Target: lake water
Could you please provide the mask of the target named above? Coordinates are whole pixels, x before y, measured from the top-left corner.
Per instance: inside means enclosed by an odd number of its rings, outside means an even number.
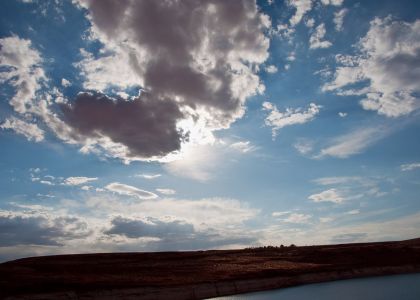
[[[325,300],[395,300],[420,300],[420,273],[415,274],[397,275],[344,280],[306,285],[262,292],[251,293],[233,296],[213,298],[219,300],[271,300],[275,299],[296,300],[308,299]]]

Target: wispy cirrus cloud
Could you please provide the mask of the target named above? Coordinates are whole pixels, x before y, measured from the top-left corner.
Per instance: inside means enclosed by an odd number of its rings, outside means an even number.
[[[402,164],[400,167],[401,171],[410,171],[420,168],[420,163],[410,163],[408,164]]]
[[[387,127],[367,127],[356,129],[345,134],[332,139],[330,143],[331,145],[321,149],[319,154],[314,157],[317,158],[321,158],[326,156],[330,156],[340,158],[346,158],[353,155],[361,153],[373,145],[393,132]]]
[[[105,189],[112,192],[119,194],[119,195],[132,196],[136,197],[140,199],[154,199],[159,197],[155,194],[151,192],[143,190],[133,186],[117,182],[113,182],[105,186]]]

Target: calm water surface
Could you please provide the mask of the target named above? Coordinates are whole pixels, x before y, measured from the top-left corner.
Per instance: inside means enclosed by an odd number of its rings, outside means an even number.
[[[296,300],[308,299],[337,300],[420,300],[420,273],[416,274],[397,275],[346,280],[322,283],[306,285],[288,288],[269,291],[245,294],[225,297],[213,298],[219,300],[271,300],[275,299]]]

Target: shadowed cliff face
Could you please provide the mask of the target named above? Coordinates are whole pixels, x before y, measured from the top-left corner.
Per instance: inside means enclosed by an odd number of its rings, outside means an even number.
[[[257,280],[256,285],[262,287],[265,279],[270,280],[271,289],[275,283],[274,278],[282,277],[289,278],[282,286],[327,280],[394,273],[420,271],[420,243],[418,239],[404,242],[394,242],[297,247],[265,247],[252,249],[211,251],[146,253],[128,253],[69,255],[27,258],[0,264],[0,287],[3,296],[12,294],[72,291],[76,293],[98,290],[157,287],[164,289],[175,287],[199,285],[211,282],[225,282],[247,280]]]

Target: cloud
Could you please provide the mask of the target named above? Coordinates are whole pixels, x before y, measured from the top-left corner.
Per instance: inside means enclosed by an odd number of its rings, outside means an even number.
[[[311,0],[290,0],[287,2],[288,6],[294,7],[296,9],[295,14],[291,17],[289,21],[291,26],[295,26],[300,23],[305,14],[309,12],[312,8],[313,1]]]
[[[252,145],[250,141],[241,141],[233,143],[229,146],[232,150],[233,149],[242,153],[247,153],[255,151],[257,147],[253,145]]]
[[[39,182],[42,184],[47,185],[51,185],[49,186],[55,185],[53,182],[46,180],[40,180]]]
[[[298,224],[307,223],[310,218],[312,217],[311,215],[296,213],[291,213],[287,218],[283,219],[283,221],[289,223],[293,223]]]
[[[316,27],[315,31],[310,37],[309,41],[310,49],[327,48],[331,47],[332,43],[322,39],[324,39],[326,33],[325,24],[323,23]]]
[[[33,212],[25,213],[21,213],[17,212],[0,210],[0,247],[14,246],[19,245],[43,245],[60,246],[61,242],[70,239],[84,238],[90,234],[86,223],[75,217],[67,217],[61,216],[57,217]]]
[[[154,199],[158,197],[157,195],[151,192],[139,189],[135,187],[128,185],[116,182],[114,182],[109,184],[104,188],[112,192],[122,195],[138,197],[140,199]]]
[[[273,74],[278,72],[278,68],[274,65],[270,65],[265,68],[265,69],[267,73]]]
[[[175,102],[163,99],[154,99],[146,95],[128,101],[118,98],[115,99],[102,94],[83,93],[78,95],[73,103],[62,107],[66,123],[74,129],[78,134],[86,139],[95,139],[106,137],[110,138],[112,142],[126,146],[124,156],[147,158],[164,156],[169,153],[180,149],[182,141],[188,137],[177,129],[177,122],[182,116],[178,106]]]
[[[389,117],[397,117],[409,114],[419,107],[418,99],[420,75],[420,19],[413,22],[394,21],[390,16],[384,19],[376,18],[370,23],[369,32],[355,45],[359,53],[352,56],[339,55],[335,58],[340,66],[336,67],[334,78],[323,86],[323,91],[335,91],[340,95],[355,95],[364,96],[360,103],[364,109],[376,111],[380,114]],[[356,89],[352,88],[356,84],[363,84],[362,88]]]
[[[371,199],[374,197],[381,197],[387,195],[389,192],[382,190],[386,187],[391,190],[389,178],[379,177],[372,177],[350,176],[334,176],[332,177],[324,177],[313,180],[313,182],[319,185],[326,186],[338,186],[340,191],[340,195],[347,200],[364,198]]]
[[[333,236],[331,240],[332,243],[352,243],[357,241],[362,242],[360,241],[365,241],[367,236],[367,233],[349,233],[345,234],[341,234]]]
[[[62,184],[65,185],[73,186],[80,185],[93,181],[95,181],[99,178],[95,177],[91,177],[93,178],[87,177],[69,177],[65,179]]]
[[[71,86],[71,82],[68,80],[64,78],[62,78],[61,83],[61,84],[63,87],[67,87]]]
[[[210,138],[215,130],[225,129],[245,113],[245,102],[248,97],[263,92],[264,86],[256,72],[268,57],[269,40],[264,33],[271,26],[269,17],[259,11],[254,1],[222,1],[212,0],[205,3],[176,1],[165,2],[153,1],[128,1],[112,4],[99,1],[80,1],[78,6],[86,9],[92,25],[93,36],[105,45],[100,55],[96,56],[82,49],[83,60],[76,64],[85,78],[84,87],[96,91],[96,96],[78,96],[89,100],[76,99],[73,109],[66,110],[67,124],[85,139],[77,141],[82,144],[90,143],[87,152],[101,146],[110,156],[121,158],[127,162],[134,160],[163,160],[167,155],[182,152],[185,145],[199,143]],[[114,99],[104,94],[110,86],[119,93],[131,87],[141,88],[141,94],[130,101]],[[117,121],[116,127],[100,118],[103,110]],[[83,115],[90,109],[97,111],[97,117],[90,120]],[[114,144],[110,147],[102,147],[105,138]]]
[[[272,213],[272,216],[275,217],[279,217],[290,214],[292,212],[288,211],[276,211]]]
[[[319,112],[322,106],[318,105],[314,103],[310,103],[309,107],[306,111],[302,111],[302,108],[293,109],[288,107],[285,112],[280,112],[275,105],[269,102],[263,102],[263,110],[269,111],[269,113],[265,120],[265,125],[272,127],[272,133],[275,138],[278,130],[286,126],[298,124],[303,124],[307,122],[312,121]]]
[[[343,29],[344,18],[348,12],[348,9],[344,8],[340,10],[339,11],[334,13],[334,17],[333,21],[335,25],[335,29],[338,31],[342,31]]]
[[[359,209],[355,209],[355,210],[348,211],[347,214],[351,215],[355,215],[360,213],[360,210]]]
[[[173,220],[164,221],[154,218],[146,218],[145,220],[137,219],[131,219],[120,217],[116,217],[111,221],[112,227],[104,233],[109,234],[115,234],[124,235],[129,238],[150,237],[164,238],[184,236],[193,234],[195,232],[193,225],[177,220]]]
[[[386,128],[382,127],[369,127],[365,128],[360,128],[343,135],[335,138],[331,141],[331,145],[321,150],[319,155],[315,158],[321,158],[326,156],[330,156],[340,158],[346,158],[353,155],[361,153],[366,149],[385,137],[390,134],[390,130]]]
[[[149,179],[150,180],[158,178],[162,176],[161,174],[137,174],[133,176],[138,177],[140,177],[145,179]]]
[[[334,219],[335,218],[327,217],[320,217],[319,220],[321,223],[328,223],[333,221]]]
[[[309,140],[300,138],[296,142],[293,146],[300,154],[305,155],[310,153],[313,149],[313,142]]]
[[[403,171],[410,171],[414,170],[418,168],[420,168],[420,163],[412,163],[408,164],[404,164],[400,166],[402,172]]]
[[[176,191],[172,189],[164,188],[157,188],[156,191],[162,194],[167,195],[172,195],[176,194]]]
[[[323,185],[332,185],[341,184],[354,183],[354,182],[358,183],[363,182],[364,179],[361,177],[355,176],[351,177],[345,176],[338,176],[334,177],[324,177],[313,180],[316,184]]]
[[[16,132],[16,133],[24,136],[30,141],[40,142],[44,140],[44,130],[40,129],[37,125],[33,123],[29,123],[15,117],[10,117],[4,121],[0,126],[1,129],[10,129]]]
[[[33,100],[35,99],[37,91],[41,88],[41,85],[46,78],[43,70],[40,66],[42,62],[41,56],[38,51],[32,48],[31,40],[21,39],[16,36],[12,36],[0,39],[0,65],[2,68],[0,72],[0,83],[8,83],[15,88],[16,92],[14,96],[10,99],[9,103],[17,113],[23,114],[34,109],[34,105]]]
[[[329,189],[316,194],[311,195],[307,198],[315,202],[327,202],[340,203],[344,201],[344,197],[342,196],[338,190],[333,188],[334,189]]]
[[[341,6],[343,4],[344,0],[321,0],[321,3],[324,5],[328,5]]]
[[[339,112],[338,114],[341,118],[345,118],[348,114],[349,113],[343,112]]]

